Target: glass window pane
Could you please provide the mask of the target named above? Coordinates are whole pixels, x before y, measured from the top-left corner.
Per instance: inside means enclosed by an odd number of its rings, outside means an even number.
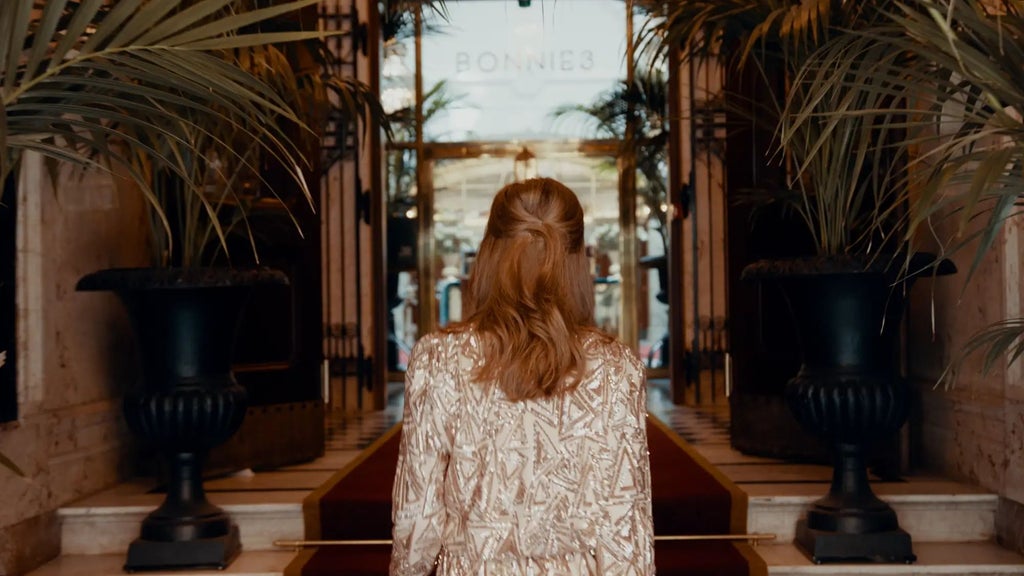
[[[388,116],[393,140],[397,142],[415,142],[415,76],[414,41],[410,39],[391,39],[384,44],[380,78],[380,99],[383,110]]]
[[[387,210],[387,280],[388,302],[388,369],[404,371],[412,348],[420,333],[417,321],[419,304],[418,295],[417,245],[420,222],[417,205],[417,190],[415,184],[417,154],[411,150],[393,150],[386,153],[386,180],[388,197]]]
[[[446,97],[435,99],[443,104],[434,121],[425,123],[425,141],[436,141],[551,139],[577,137],[571,123],[554,121],[552,113],[559,108],[589,102],[625,77],[626,4],[620,0],[580,0],[536,1],[525,7],[503,0],[446,3],[449,22],[433,22],[438,30],[423,35],[423,88],[426,94],[440,87]]]
[[[670,356],[668,348],[669,326],[669,288],[667,284],[669,236],[668,207],[666,195],[667,167],[664,161],[664,149],[647,147],[638,156],[639,165],[636,176],[637,187],[636,218],[637,247],[640,270],[637,307],[638,339],[638,351],[648,368],[668,368]]]

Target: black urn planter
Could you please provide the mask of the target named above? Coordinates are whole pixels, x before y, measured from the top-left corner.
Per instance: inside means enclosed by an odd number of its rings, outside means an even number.
[[[184,269],[140,268],[102,270],[82,277],[75,288],[80,291],[110,291],[117,294],[128,311],[137,340],[142,372],[141,382],[125,394],[123,411],[130,430],[161,453],[169,468],[169,479],[164,502],[143,520],[140,536],[130,544],[124,569],[128,571],[206,567],[226,568],[241,549],[238,529],[227,513],[207,500],[202,481],[203,462],[209,450],[230,438],[241,425],[247,406],[245,389],[237,384],[231,370],[232,351],[237,328],[250,288],[259,283],[288,283],[284,273],[267,269],[245,270],[210,268]]]
[[[777,283],[784,293],[796,324],[802,358],[801,370],[788,383],[785,394],[789,408],[803,428],[825,440],[832,447],[834,463],[829,493],[815,502],[797,525],[795,543],[816,563],[840,561],[915,562],[910,535],[900,528],[895,511],[873,493],[868,478],[864,452],[877,441],[892,436],[905,422],[909,413],[909,389],[899,374],[899,323],[912,277],[901,281],[880,262],[868,264],[852,259],[763,261],[744,268],[743,278]],[[944,260],[916,275],[952,274],[956,267]],[[909,270],[920,270],[932,259],[922,254],[913,260]]]

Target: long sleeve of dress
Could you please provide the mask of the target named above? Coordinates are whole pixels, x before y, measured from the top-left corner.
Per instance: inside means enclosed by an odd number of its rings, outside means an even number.
[[[424,576],[430,573],[441,549],[442,535],[446,521],[443,484],[450,453],[449,441],[445,429],[443,383],[438,379],[446,377],[439,355],[438,344],[429,336],[420,340],[414,348],[405,378],[406,393],[400,450],[393,492],[393,545],[390,566],[390,576]]]
[[[609,479],[608,509],[611,522],[601,530],[599,545],[596,551],[600,574],[607,576],[650,576],[654,574],[654,542],[650,469],[646,423],[646,387],[643,365],[630,355],[622,378],[629,384],[623,387],[627,392],[621,399],[623,409],[617,414],[614,428],[619,443]]]

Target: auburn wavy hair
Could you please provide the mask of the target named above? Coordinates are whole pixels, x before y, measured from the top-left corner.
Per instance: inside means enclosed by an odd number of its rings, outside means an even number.
[[[483,360],[474,374],[476,381],[497,383],[511,401],[551,396],[574,388],[582,378],[585,367],[583,335],[598,332],[593,326],[594,301],[592,280],[585,249],[583,209],[574,193],[558,181],[548,178],[536,178],[504,186],[494,198],[484,236],[470,274],[465,299],[470,314],[462,325],[474,328],[481,338]]]

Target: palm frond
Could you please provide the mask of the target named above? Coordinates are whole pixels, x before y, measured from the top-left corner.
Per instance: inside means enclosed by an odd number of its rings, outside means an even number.
[[[81,117],[99,125],[116,125],[126,133],[138,126],[173,125],[178,118],[174,115],[183,101],[192,101],[190,113],[207,113],[211,122],[253,120],[254,130],[276,143],[278,153],[298,159],[298,151],[289,149],[272,119],[295,116],[272,90],[211,51],[241,45],[257,46],[268,41],[265,35],[244,32],[241,28],[256,19],[307,6],[310,0],[287,3],[272,10],[255,10],[245,18],[236,15],[215,19],[219,24],[200,36],[208,45],[188,47],[179,42],[195,23],[208,17],[211,9],[223,7],[224,2],[190,3],[176,0],[155,3],[121,2],[111,9],[101,2],[54,2],[34,18],[23,23],[24,35],[8,36],[0,69],[4,87],[3,102],[7,120],[2,135],[9,144],[4,150],[2,177],[12,168],[26,135],[46,133],[54,117],[61,117],[69,106]],[[177,16],[164,20],[162,30],[178,34],[178,42],[131,43],[132,39],[145,38],[154,18],[159,18],[174,10]],[[32,2],[27,0],[0,4],[0,21],[21,23]],[[124,114],[120,106],[129,101],[133,103],[131,114]],[[175,100],[176,106],[168,106],[161,93]],[[125,165],[129,155],[111,159]],[[65,29],[56,24],[63,19],[68,23]],[[302,37],[315,37],[320,33],[304,33]],[[139,92],[148,88],[150,93],[140,97]],[[100,87],[96,81],[107,80],[107,85]]]
[[[893,4],[876,25],[846,36],[812,56],[798,80],[808,86],[808,97],[792,109],[792,124],[825,126],[819,138],[827,141],[840,126],[852,118],[875,119],[902,118],[895,126],[902,132],[893,145],[917,150],[900,184],[916,193],[909,208],[905,241],[913,243],[923,231],[938,242],[946,256],[966,249],[973,252],[964,287],[972,278],[1008,220],[1020,216],[1024,187],[1024,76],[1024,3],[1014,0],[907,0]],[[951,386],[966,357],[982,353],[984,374],[1003,361],[1018,361],[1024,348],[1024,319],[1010,319],[992,325],[971,336],[939,380]],[[935,236],[936,224],[944,219],[952,223],[949,237]]]
[[[642,177],[639,181],[638,191],[660,223],[659,229],[666,246],[668,232],[664,213],[661,206],[667,199],[666,173],[667,167],[665,155],[668,138],[668,85],[665,73],[659,69],[650,67],[637,69],[632,83],[622,80],[613,89],[606,91],[589,104],[568,105],[557,107],[551,114],[556,122],[572,118],[581,120],[587,137],[619,140],[621,148],[634,150],[636,154],[636,166]]]
[[[829,49],[836,41],[884,20],[885,10],[895,4],[890,0],[856,2],[829,0],[700,0],[673,3],[646,26],[641,34],[645,42],[662,42],[662,50],[682,48],[684,59],[716,61],[724,70],[727,79],[726,108],[731,121],[744,121],[753,129],[765,128],[777,137],[769,158],[790,169],[785,189],[799,194],[779,193],[777,184],[762,190],[777,200],[798,200],[791,206],[807,226],[820,254],[828,255],[898,250],[902,235],[898,230],[907,224],[906,216],[894,207],[903,200],[898,185],[900,164],[906,161],[903,151],[890,145],[899,116],[890,114],[821,118],[820,110],[840,105],[850,109],[887,105],[894,95],[834,92],[818,93],[812,87],[825,74],[849,75],[851,71],[836,70],[844,63],[829,61],[831,69],[820,69],[817,75],[801,71],[817,52]],[[753,88],[739,84],[754,82],[762,100],[751,104],[732,90]]]
[[[238,147],[232,139],[261,143],[262,154],[277,164],[308,204],[313,202],[306,181],[319,128],[323,125],[328,101],[337,103],[332,113],[368,126],[385,117],[369,88],[354,79],[329,77],[323,70],[296,70],[280,47],[323,44],[328,33],[265,25],[316,4],[319,0],[294,0],[257,7],[231,0],[123,0],[114,4],[99,0],[57,0],[35,10],[34,0],[16,0],[0,3],[0,27],[6,31],[0,41],[0,109],[4,112],[0,127],[0,178],[17,168],[21,152],[31,149],[57,161],[95,167],[109,166],[132,177],[149,201],[157,201],[151,177],[162,169],[186,178],[190,172],[183,159],[203,158],[211,152],[195,145],[214,146],[231,156]],[[235,163],[245,167],[244,151],[235,155]],[[140,169],[139,161],[155,163],[154,170]]]
[[[685,58],[718,59],[742,68],[751,58],[798,63],[809,53],[824,43],[836,30],[862,27],[875,16],[874,8],[882,2],[838,2],[831,0],[689,0],[670,3],[665,11],[651,10],[652,16],[641,30],[641,45],[658,47],[655,52],[662,54],[671,47],[681,49]]]
[[[981,374],[986,377],[999,365],[1005,366],[1017,361],[1024,355],[1024,319],[1017,318],[1005,320],[985,327],[971,335],[964,346],[954,357],[940,376],[936,385],[943,385],[948,388],[953,386],[966,361],[971,357],[980,353],[982,360]]]

